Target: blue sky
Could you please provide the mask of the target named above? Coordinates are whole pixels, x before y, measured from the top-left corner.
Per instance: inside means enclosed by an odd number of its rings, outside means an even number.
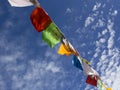
[[[86,77],[83,72],[76,68],[72,64],[72,56],[67,57],[58,55],[57,52],[59,45],[52,49],[48,45],[42,41],[41,33],[36,32],[29,19],[31,11],[35,8],[32,6],[28,7],[20,8],[11,7],[7,0],[1,0],[0,5],[0,64],[0,90],[97,90],[97,88],[89,85],[85,83]],[[120,32],[119,28],[120,24],[120,0],[107,0],[105,1],[97,0],[50,0],[52,1],[46,0],[39,0],[40,4],[44,8],[66,37],[79,52],[81,56],[85,58],[90,61],[92,66],[99,74],[101,78],[106,85],[110,87],[114,90],[118,90],[120,87],[120,81],[119,77],[120,73]]]

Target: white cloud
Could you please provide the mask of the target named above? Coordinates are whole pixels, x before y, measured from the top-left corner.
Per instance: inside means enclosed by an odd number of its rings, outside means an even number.
[[[104,35],[108,32],[107,29],[106,29],[102,31],[103,36]]]
[[[106,39],[104,38],[100,38],[99,42],[101,43],[105,43]]]
[[[105,25],[105,23],[103,19],[98,19],[97,23],[91,27],[95,30],[96,30],[96,28],[104,27]]]
[[[22,57],[22,53],[20,52],[16,52],[10,55],[4,55],[0,56],[1,60],[1,62],[10,62],[18,60],[17,59]]]
[[[94,5],[93,10],[94,11],[96,11],[99,7],[100,9],[101,3],[96,3],[96,5]]]
[[[21,64],[23,65],[16,65],[15,63],[13,64],[8,64],[6,67],[7,73],[8,71],[10,76],[12,80],[12,85],[11,85],[13,90],[21,89],[22,90],[27,90],[31,89],[38,90],[38,89],[45,90],[47,87],[47,89],[49,88],[53,90],[56,90],[58,88],[57,85],[58,81],[64,76],[59,76],[58,78],[58,73],[62,75],[63,75],[63,70],[62,72],[59,66],[58,68],[57,64],[56,66],[54,62],[49,62],[49,63],[45,61],[42,62],[38,60],[30,60],[28,64],[28,66]],[[10,74],[10,72],[11,72],[13,73]],[[23,73],[25,74],[22,74]]]
[[[115,32],[112,27],[113,27],[114,24],[110,21],[112,20],[108,20],[108,26],[107,27],[110,34],[110,38],[108,40],[108,47],[109,49],[113,47],[114,43],[114,40]]]
[[[56,64],[54,62],[50,62],[46,67],[46,70],[49,70],[53,72],[53,73],[60,72],[60,68],[54,65]]]
[[[3,79],[1,75],[0,76],[0,89],[2,90],[6,90],[6,86]]]
[[[87,19],[85,21],[85,27],[89,26],[94,20],[94,18],[92,17],[87,17]]]
[[[115,11],[111,14],[115,16],[119,13],[118,12],[117,10],[113,10]]]
[[[99,62],[97,64],[97,72],[98,70],[101,74],[100,75],[103,81],[103,83],[104,83],[109,87],[110,87],[114,90],[118,90],[120,82],[118,79],[118,77],[120,73],[119,74],[120,70],[120,69],[117,69],[120,67],[118,63],[119,63],[120,56],[120,52],[118,48],[115,47],[114,36],[115,38],[115,32],[113,28],[114,27],[114,23],[110,20],[108,20],[108,22],[107,29],[103,30],[101,36],[101,37],[105,35],[107,34],[105,33],[109,33],[110,37],[109,35],[108,39],[101,38],[97,41],[96,42],[96,51],[93,57],[94,59],[96,55],[97,57],[99,53],[100,56],[101,54]],[[101,48],[102,48],[102,44],[106,43],[105,44],[107,43],[109,45],[107,47],[109,48],[102,50],[104,51],[98,49]],[[107,42],[106,41],[107,39]]]
[[[72,12],[72,9],[68,8],[67,8],[65,13],[67,14]]]
[[[108,13],[112,16],[116,16],[118,13],[118,11],[117,10],[113,10],[112,12],[112,10]]]

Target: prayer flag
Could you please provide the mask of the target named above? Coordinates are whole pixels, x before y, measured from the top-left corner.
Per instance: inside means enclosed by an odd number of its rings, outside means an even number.
[[[83,63],[83,68],[86,75],[95,75],[99,76],[99,74],[88,64],[84,62]]]
[[[87,60],[81,57],[80,57],[83,62],[89,65],[90,65],[90,62]]]
[[[8,0],[8,2],[9,2],[11,6],[18,7],[24,7],[33,5],[32,1],[31,3],[30,0]]]
[[[93,75],[88,75],[87,80],[86,78],[86,83],[91,84],[89,85],[97,86],[97,80],[95,76]]]
[[[63,35],[62,34],[54,23],[53,22],[46,28],[47,29],[43,31],[42,34],[42,40],[49,44],[51,48],[52,48],[61,41],[61,39]]]
[[[71,44],[65,37],[64,39],[63,37],[62,42],[66,47],[64,47],[68,50],[66,51],[72,52],[76,52],[76,51]]]
[[[74,55],[73,57],[72,64],[76,67],[83,71],[82,61],[79,59],[80,58]]]
[[[99,80],[98,78],[97,83],[98,90],[107,90],[107,89],[104,84],[103,84],[101,80]],[[108,90],[109,90],[109,89],[108,88]]]
[[[62,55],[66,54],[64,55],[68,56],[72,54],[75,54],[67,49],[68,48],[70,47],[66,46],[64,45],[66,44],[61,44],[58,50],[58,54]]]
[[[112,90],[112,88],[107,87],[103,84],[101,80],[99,80],[98,78],[97,83],[98,90]]]
[[[64,55],[68,56],[72,54],[72,52],[70,52],[64,47],[67,47],[63,44],[61,44],[58,50],[58,54],[62,55],[66,54]]]
[[[33,25],[38,32],[40,32],[44,30],[49,26],[52,21],[50,17],[48,15],[44,10],[42,7],[36,7],[32,12],[30,16],[31,21]]]
[[[106,88],[106,90],[112,90],[112,88]]]
[[[72,54],[74,54],[75,56],[76,52],[76,51],[73,47],[67,40],[68,39],[62,38],[62,43],[59,48],[58,50],[58,54],[62,55],[66,54],[64,55],[68,56]]]

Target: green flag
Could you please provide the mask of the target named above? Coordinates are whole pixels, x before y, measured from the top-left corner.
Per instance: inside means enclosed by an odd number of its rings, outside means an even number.
[[[63,35],[62,34],[59,30],[57,26],[52,22],[42,33],[42,40],[49,44],[52,49],[56,44],[58,44],[59,43]]]
[[[98,90],[109,90],[109,88],[106,88],[104,84],[103,84],[101,80],[98,80],[97,83]]]

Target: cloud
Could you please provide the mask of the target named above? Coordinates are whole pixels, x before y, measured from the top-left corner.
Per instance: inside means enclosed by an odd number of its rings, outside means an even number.
[[[98,21],[95,25],[91,25],[91,27],[94,27],[94,29],[98,28],[99,26],[101,31],[98,32],[98,37],[96,41],[95,40],[96,44],[95,52],[94,54],[91,62],[94,62],[91,64],[94,64],[96,68],[96,69],[99,73],[102,80],[105,85],[112,88],[112,90],[119,90],[120,86],[119,88],[120,81],[118,75],[119,77],[120,71],[120,64],[119,62],[120,58],[120,54],[119,47],[116,46],[116,40],[115,42],[116,37],[116,33],[114,29],[115,25],[114,24],[114,19],[116,15],[117,17],[118,12],[119,11],[115,10],[110,9],[110,13],[108,14],[107,19],[106,19],[102,17],[103,18],[96,20]],[[86,26],[90,25],[93,21],[95,21],[96,18],[97,17],[92,14],[89,16],[93,18],[92,20],[86,19],[85,27]],[[92,87],[88,86],[84,89],[87,90],[92,90]],[[93,11],[96,11],[97,10],[97,6],[95,5],[93,9]],[[96,62],[96,58],[99,61],[97,62]],[[98,9],[100,5],[101,6],[99,3],[98,7]],[[94,89],[96,90],[95,87]],[[119,41],[119,38],[118,39]],[[96,64],[97,63],[97,66]]]
[[[99,42],[101,43],[105,43],[106,41],[106,39],[104,38],[100,38]]]
[[[3,79],[1,75],[0,76],[0,89],[2,90],[6,90],[6,86]]]
[[[117,16],[118,12],[118,10],[115,10],[108,13],[112,16]]]
[[[94,11],[96,11],[99,7],[100,9],[101,3],[96,3],[96,5],[94,5],[93,10]]]
[[[94,18],[92,17],[87,17],[87,19],[85,21],[85,27],[89,26],[94,20]]]
[[[46,70],[49,70],[53,72],[53,73],[60,72],[60,68],[58,68],[57,65],[56,67],[54,62],[51,62],[46,66]]]
[[[107,49],[102,50],[104,51],[100,50],[101,51],[97,50],[96,51],[94,57],[95,59],[95,56],[101,53],[100,60],[97,64],[97,71],[100,71],[101,74],[100,75],[104,83],[108,86],[113,88],[113,90],[116,90],[120,87],[118,87],[120,83],[120,81],[118,81],[119,69],[115,69],[120,67],[118,65],[120,57],[119,53],[120,55],[119,49],[115,47],[114,39],[115,35],[115,32],[113,28],[114,26],[114,24],[109,18],[108,22],[107,29],[103,30],[102,33],[103,37],[107,32],[108,34],[109,32],[110,36],[108,39],[100,38],[99,41],[97,41],[96,45],[98,50],[98,48],[103,48],[101,47],[102,45],[100,44],[104,44],[107,43],[108,47],[107,45]]]
[[[72,9],[68,8],[67,8],[65,13],[68,14],[68,13],[72,13]]]
[[[109,31],[106,29],[102,31],[102,35],[104,35]]]

